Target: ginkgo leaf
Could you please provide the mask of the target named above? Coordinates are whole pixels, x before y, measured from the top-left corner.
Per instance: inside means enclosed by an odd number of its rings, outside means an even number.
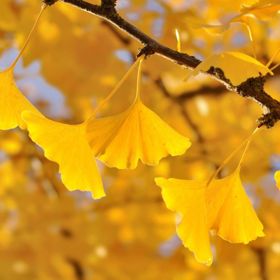
[[[119,114],[99,119],[94,119],[89,121],[87,127],[87,134],[89,143],[95,155],[102,161],[109,166],[121,169],[136,167],[139,159],[144,163],[150,165],[156,165],[161,159],[169,154],[175,156],[183,154],[191,145],[189,139],[179,134],[152,111],[148,108],[138,99],[134,104],[125,111]]]
[[[23,127],[23,123],[21,119],[21,113],[25,110],[31,111],[40,114],[38,110],[34,107],[20,91],[16,85],[15,80],[14,82],[13,68],[8,68],[7,70],[0,72],[0,130],[6,130],[14,128],[18,126]]]
[[[277,184],[278,189],[280,189],[280,171],[276,171],[274,175],[275,180],[276,182],[276,186]]]
[[[213,180],[206,190],[206,201],[208,217],[209,228],[216,229],[219,236],[225,240],[234,243],[242,243],[246,244],[258,237],[264,236],[263,230],[263,226],[259,220],[245,191],[240,178],[240,170],[238,167],[232,174],[222,179],[217,180]]]
[[[224,53],[212,55],[199,64],[194,70],[193,72],[190,72],[190,76],[194,76],[202,72],[206,72],[212,67],[219,68],[223,71],[226,78],[229,79],[232,85],[237,86],[244,82],[249,78],[256,77],[260,76],[260,74],[264,76],[269,73],[269,74],[273,75],[270,69],[269,69],[264,65],[254,58],[242,53],[236,52],[224,52]]]
[[[31,138],[37,144],[44,149],[45,155],[48,159],[58,163],[63,183],[71,191],[75,190],[90,191],[93,193],[94,198],[100,198],[105,195],[101,178],[92,152],[88,144],[85,133],[86,127],[84,123],[79,125],[70,125],[57,122],[48,119],[41,115],[36,114],[32,112],[26,111],[21,115],[26,124]]]
[[[210,243],[208,231],[208,227],[205,194],[205,187],[206,183],[197,181],[173,179],[156,178],[155,181],[158,186],[161,187],[162,192],[162,196],[166,204],[167,208],[182,215],[182,219],[180,223],[177,227],[177,232],[185,247],[189,248],[194,254],[197,261],[207,265],[211,265],[213,258],[210,247]]]
[[[240,178],[240,169],[238,169],[230,175],[222,179],[212,180],[209,187],[205,181],[171,179],[155,178],[156,184],[162,188],[162,196],[166,204],[167,208],[182,215],[182,220],[177,229],[178,235],[183,242],[184,246],[190,249],[194,253],[197,260],[202,263],[211,264],[212,260],[208,230],[214,229],[220,237],[227,241],[234,243],[242,243],[246,244],[258,237],[264,236],[263,230],[263,226],[259,220],[243,187]]]

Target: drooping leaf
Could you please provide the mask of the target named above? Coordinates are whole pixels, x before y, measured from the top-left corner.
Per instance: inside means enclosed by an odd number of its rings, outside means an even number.
[[[21,113],[25,110],[31,111],[35,113],[40,114],[38,110],[34,107],[20,91],[17,86],[14,80],[13,68],[8,68],[7,70],[0,72],[0,130],[6,130],[14,128],[18,126],[23,127],[23,123],[21,119]]]
[[[189,148],[191,144],[189,139],[181,135],[162,120],[152,111],[143,104],[140,99],[138,100],[125,111],[119,114],[99,119],[94,119],[89,121],[87,127],[87,137],[94,154],[102,161],[109,166],[121,169],[130,168],[136,168],[139,158],[144,164],[151,165],[156,165],[161,159],[169,154],[173,156],[181,155]]]
[[[260,74],[264,76],[268,74],[274,75],[267,67],[254,58],[245,54],[237,52],[224,52],[224,53],[212,55],[206,59],[195,68],[193,72],[190,73],[190,76],[194,76],[202,72],[206,72],[212,67],[216,68],[220,68],[223,72],[226,78],[229,79],[232,85],[237,86],[244,82],[249,78],[256,77],[260,76]]]
[[[240,170],[238,167],[232,174],[222,179],[214,180],[206,190],[206,199],[209,228],[215,229],[220,237],[227,241],[234,243],[242,243],[246,244],[258,237],[264,236],[263,230],[263,226],[259,220],[249,199],[245,191],[240,178]]]
[[[177,227],[177,232],[185,247],[189,248],[194,254],[198,262],[203,263],[207,265],[211,265],[213,259],[210,247],[210,243],[208,231],[208,227],[205,194],[205,182],[201,182],[192,180],[187,180],[156,178],[155,181],[158,186],[161,187],[162,192],[162,196],[166,204],[167,208],[182,215],[182,219],[180,223]]]
[[[57,122],[48,119],[41,115],[36,114],[32,112],[26,111],[22,113],[22,117],[27,126],[31,139],[41,147],[44,149],[45,155],[48,159],[57,163],[58,163],[62,179],[62,181],[70,191],[77,190],[88,191],[92,192],[94,198],[100,198],[105,195],[101,178],[92,152],[86,139],[85,130],[85,124],[75,125],[70,125]]]
[[[178,235],[183,242],[184,246],[190,249],[194,253],[197,260],[202,263],[210,265],[212,262],[212,257],[208,232],[213,228],[220,237],[227,241],[234,243],[242,243],[246,244],[258,237],[264,236],[263,230],[263,226],[259,220],[245,191],[242,185],[239,173],[241,169],[237,168],[232,174],[222,179],[212,180],[209,186],[204,181],[170,179],[156,178],[156,184],[162,188],[162,196],[167,208],[182,215],[182,220],[177,229]]]

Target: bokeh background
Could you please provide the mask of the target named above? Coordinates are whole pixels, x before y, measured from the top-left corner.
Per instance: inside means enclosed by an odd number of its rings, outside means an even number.
[[[148,167],[141,164],[134,170],[123,170],[111,169],[98,162],[108,196],[100,200],[93,200],[89,192],[69,192],[61,183],[57,165],[44,158],[43,153],[28,137],[27,133],[18,129],[10,131],[0,131],[0,280],[140,280],[245,279],[280,279],[280,195],[273,178],[274,171],[280,168],[280,154],[279,125],[259,133],[254,139],[242,168],[242,178],[248,194],[264,226],[266,236],[246,245],[230,244],[213,235],[212,242],[214,262],[210,268],[197,263],[191,253],[183,247],[175,232],[176,216],[165,207],[159,189],[154,182],[154,177],[159,176],[192,179],[204,178],[211,175],[224,158],[252,132],[262,111],[258,104],[227,91],[224,86],[204,75],[184,81],[190,71],[155,55],[145,60],[142,87],[142,96],[144,103],[180,132],[190,138],[193,144],[190,150],[183,156],[163,159],[157,167]],[[15,72],[17,84],[28,99],[50,118],[69,123],[79,123],[91,115],[97,103],[109,93],[131,65],[141,45],[124,33],[96,17],[60,2],[46,10],[34,35]],[[269,12],[245,18],[253,32],[254,46],[250,40],[246,26],[239,22],[232,23],[228,28],[204,28],[203,24],[221,24],[238,14],[242,4],[249,4],[255,1],[197,0],[118,0],[117,7],[121,15],[157,40],[170,47],[176,48],[175,27],[179,30],[183,51],[202,59],[214,53],[232,50],[252,55],[254,48],[258,59],[265,64],[280,46],[280,15],[276,12]],[[23,43],[41,6],[41,0],[0,0],[0,66],[3,70],[15,57]],[[100,115],[104,116],[119,112],[126,108],[134,98],[136,73],[133,73]],[[266,90],[276,98],[280,98],[280,74],[276,71],[275,75],[266,82]],[[238,156],[223,171],[224,176],[234,169],[238,160]],[[280,62],[280,58],[275,58],[274,63]]]

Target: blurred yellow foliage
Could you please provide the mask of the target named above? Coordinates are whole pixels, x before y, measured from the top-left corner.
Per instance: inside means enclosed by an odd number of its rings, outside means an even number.
[[[205,178],[214,173],[224,160],[256,126],[256,121],[262,112],[258,104],[229,92],[224,85],[205,75],[184,81],[185,76],[207,71],[212,67],[219,67],[235,87],[251,77],[266,76],[265,90],[279,101],[279,70],[273,68],[279,61],[278,51],[280,42],[279,23],[279,1],[168,0],[152,1],[118,1],[117,8],[121,15],[144,32],[174,50],[178,46],[174,30],[180,30],[180,50],[204,60],[193,72],[155,55],[145,60],[141,84],[141,98],[135,99],[136,75],[130,74],[120,86],[118,92],[95,115],[98,105],[130,68],[141,45],[121,31],[94,16],[79,10],[61,1],[46,9],[24,53],[17,59],[17,52],[22,48],[41,5],[39,0],[2,0],[0,4],[0,68],[0,115],[0,212],[0,280],[42,280],[177,279],[278,279],[280,274],[280,193],[279,164],[280,160],[279,123],[255,137],[242,165],[242,184],[238,166],[239,156],[234,157],[208,186]],[[161,188],[155,187],[154,178],[159,177],[179,179],[156,179]],[[190,251],[181,246],[181,240],[196,256],[197,262]],[[88,2],[99,5],[100,0]],[[207,267],[198,262],[213,264]],[[16,58],[17,65],[10,63]],[[166,155],[181,155],[172,158]]]

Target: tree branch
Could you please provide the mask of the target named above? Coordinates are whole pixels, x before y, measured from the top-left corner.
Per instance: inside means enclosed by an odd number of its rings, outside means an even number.
[[[143,32],[120,16],[115,8],[116,4],[116,0],[102,0],[100,5],[95,5],[82,0],[60,0],[72,5],[108,21],[127,33],[135,39],[141,42],[144,46],[139,53],[138,56],[144,55],[146,56],[154,54],[160,55],[180,65],[190,68],[195,68],[202,62],[195,57],[184,53],[182,53],[165,46],[161,44]],[[244,97],[248,97],[253,99],[267,109],[266,112],[259,120],[259,126],[263,126],[272,127],[280,118],[280,102],[274,99],[268,94],[264,90],[265,77],[250,78],[238,86],[233,86],[230,81],[223,73],[222,69],[212,67],[206,72],[211,75],[226,86],[228,90],[235,92]],[[43,0],[44,4],[51,5],[53,4],[58,0]]]
[[[215,84],[214,86],[202,85],[200,88],[192,90],[186,90],[178,94],[174,95],[169,94],[168,98],[170,98],[177,102],[185,102],[199,96],[206,96],[211,95],[215,97],[216,96],[221,95],[226,93],[227,91],[224,85],[220,83]],[[132,42],[131,38],[124,35],[120,32],[118,28],[116,28],[106,20],[102,20],[101,24],[107,27],[111,32],[119,41],[122,44],[128,49],[130,49]],[[145,72],[145,76],[146,74],[150,80],[155,83],[156,86],[162,91],[164,91],[164,88],[162,86],[163,82],[161,77],[155,78],[157,79],[152,79],[148,72]],[[136,54],[133,52],[129,50],[129,52],[131,56],[131,61],[135,61]],[[167,94],[163,92],[165,96]]]
[[[261,280],[268,280],[267,270],[266,263],[266,252],[264,248],[252,248],[256,255],[258,259],[259,267],[259,272]]]

